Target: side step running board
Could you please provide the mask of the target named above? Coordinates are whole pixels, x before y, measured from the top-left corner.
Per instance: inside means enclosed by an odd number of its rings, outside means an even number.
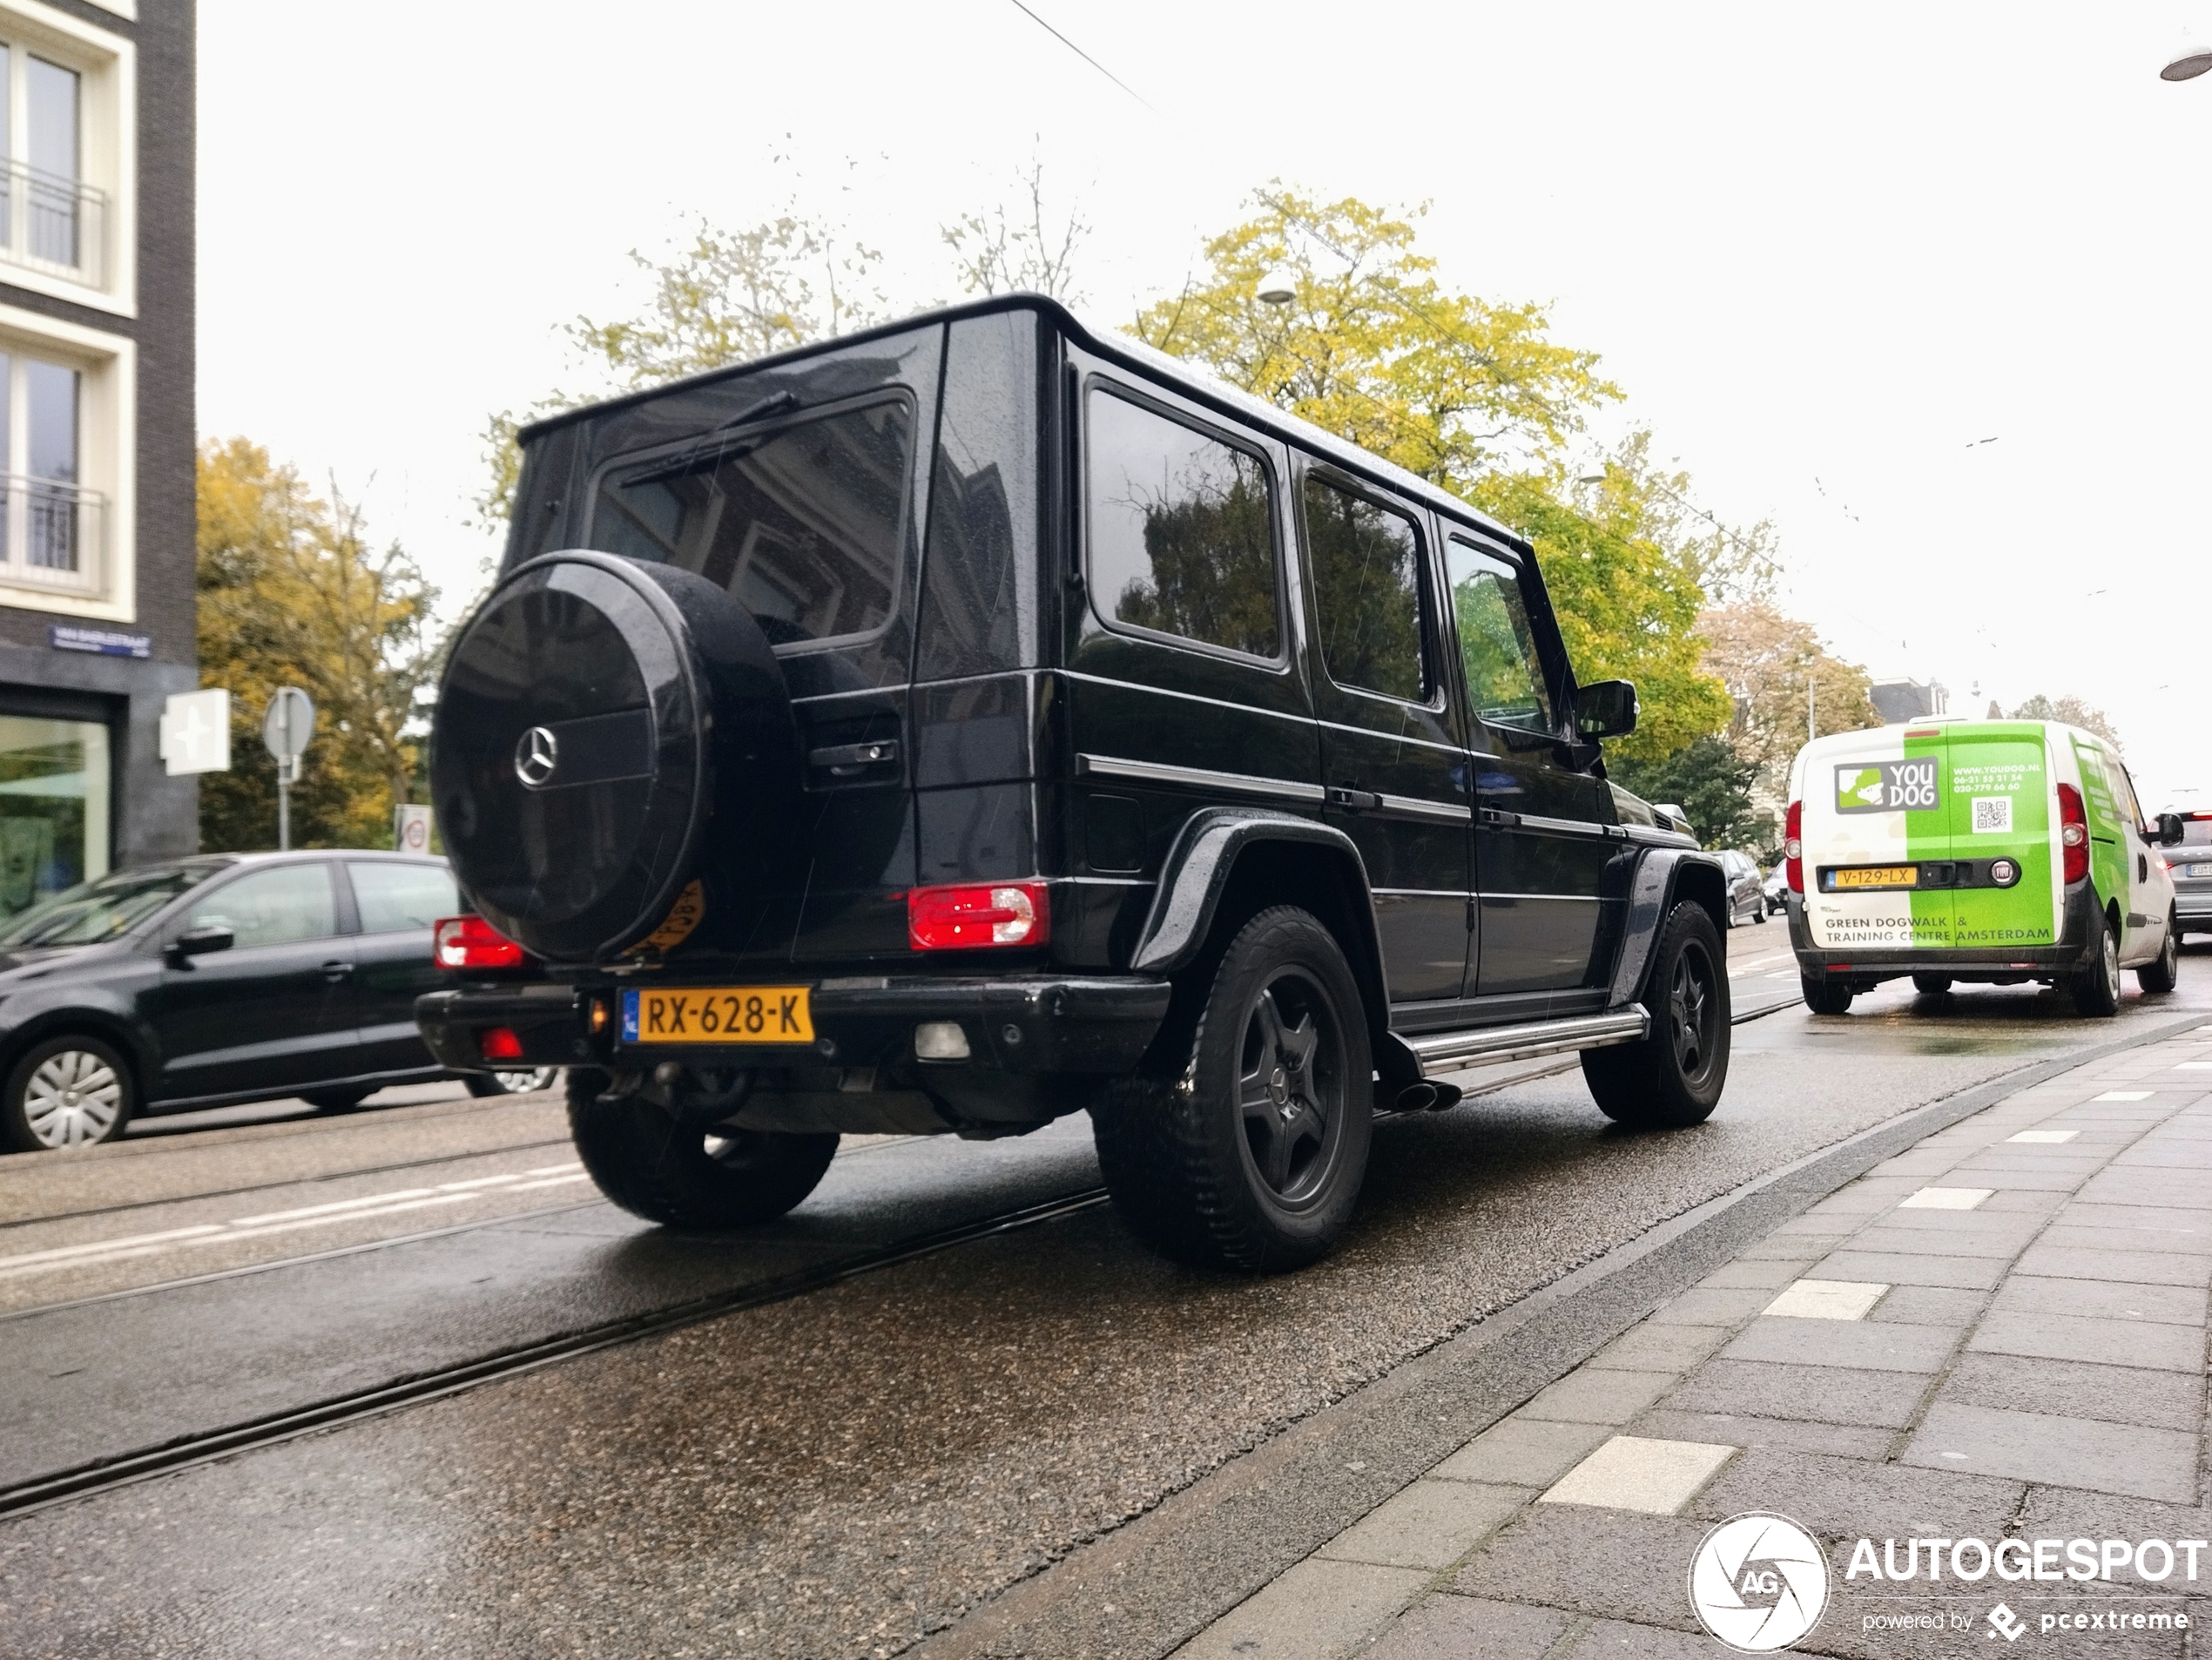
[[[1602,1014],[1501,1027],[1485,1028],[1398,1038],[1416,1056],[1424,1077],[1433,1077],[1487,1064],[1639,1041],[1648,1036],[1650,1017],[1640,1003]]]

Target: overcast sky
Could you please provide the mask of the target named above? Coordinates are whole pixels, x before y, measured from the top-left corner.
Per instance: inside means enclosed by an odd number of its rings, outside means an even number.
[[[556,326],[571,315],[626,315],[641,298],[626,251],[664,252],[695,215],[743,226],[802,194],[887,253],[889,289],[918,300],[957,296],[937,226],[1008,195],[1026,157],[1096,226],[1078,271],[1094,309],[1115,318],[1182,280],[1200,244],[1269,178],[1379,203],[1432,203],[1422,236],[1449,282],[1493,299],[1548,301],[1559,341],[1596,351],[1629,399],[1599,436],[1646,425],[1723,519],[1776,522],[1791,606],[1875,673],[1942,679],[1956,710],[2074,692],[2113,713],[2148,795],[2212,784],[2204,692],[2212,654],[2211,329],[2212,79],[2168,85],[2155,72],[2188,40],[2212,41],[2212,5],[1407,4],[1349,9],[1028,0],[1133,96],[1005,0],[824,8],[634,0],[621,7],[467,0],[341,8],[279,0],[210,0],[200,9],[199,428],[253,437],[320,480],[331,473],[458,597],[496,543],[467,524],[486,414],[577,380]]]

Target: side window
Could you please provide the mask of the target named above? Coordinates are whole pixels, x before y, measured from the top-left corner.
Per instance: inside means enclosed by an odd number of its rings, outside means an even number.
[[[1305,480],[1304,502],[1323,660],[1336,684],[1414,702],[1426,702],[1435,680],[1426,664],[1423,644],[1420,541],[1412,519],[1316,476]]]
[[[364,860],[347,864],[363,933],[370,935],[432,927],[439,918],[452,915],[460,909],[455,881],[448,869],[434,865]]]
[[[200,900],[190,911],[187,928],[217,924],[233,929],[236,948],[279,944],[331,936],[338,931],[330,867],[323,861],[280,866],[245,874]]]
[[[1122,624],[1264,658],[1275,657],[1279,643],[1278,585],[1268,470],[1261,459],[1097,388],[1087,398],[1089,579],[1094,604],[1103,617]]]
[[[2123,810],[2128,813],[2139,833],[2148,834],[2151,829],[2141,807],[2131,775],[2124,765],[2114,758],[2114,769],[2121,781],[2121,795]]]
[[[1504,562],[1455,539],[1447,543],[1447,560],[1455,620],[1471,706],[1483,720],[1492,725],[1548,733],[1557,731],[1517,573]]]

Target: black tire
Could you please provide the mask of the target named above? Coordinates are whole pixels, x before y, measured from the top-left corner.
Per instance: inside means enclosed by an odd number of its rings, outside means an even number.
[[[561,1069],[555,1066],[501,1072],[468,1074],[464,1079],[464,1087],[471,1097],[480,1098],[496,1098],[512,1094],[535,1092],[551,1089],[559,1082]]]
[[[714,1129],[681,1124],[673,1115],[637,1095],[601,1101],[610,1079],[597,1070],[573,1068],[567,1073],[567,1102],[572,1137],[581,1161],[603,1193],[615,1205],[644,1219],[682,1231],[718,1232],[759,1225],[786,1214],[811,1194],[830,1166],[840,1139],[837,1134],[786,1134]]]
[[[1931,973],[1916,973],[1911,978],[1918,992],[1932,995],[1939,995],[1948,993],[1952,988],[1954,982],[1952,976]]]
[[[37,1042],[17,1060],[0,1090],[0,1146],[16,1152],[86,1147],[113,1140],[122,1134],[137,1106],[135,1077],[125,1057],[109,1042],[86,1034],[58,1034]]]
[[[356,1108],[374,1092],[376,1086],[362,1085],[302,1091],[299,1097],[321,1111],[332,1113],[343,1113]]]
[[[1834,1016],[1847,1015],[1853,1000],[1854,989],[1846,982],[1817,979],[1801,975],[1802,995],[1806,1005],[1815,1014]]]
[[[1763,896],[1757,904],[1754,914],[1754,921],[1764,926],[1770,919],[1770,910]]]
[[[1727,1072],[1731,1026],[1729,987],[1720,936],[1702,906],[1683,901],[1666,921],[1655,949],[1644,1002],[1651,1015],[1649,1035],[1638,1043],[1584,1051],[1580,1058],[1587,1083],[1602,1112],[1615,1122],[1639,1130],[1683,1128],[1704,1122],[1720,1100]]]
[[[2169,913],[2168,925],[2160,955],[2152,963],[2143,965],[2135,970],[2140,989],[2147,994],[2160,995],[2171,993],[2177,986],[2180,936],[2178,917]]]
[[[2116,940],[2102,911],[2092,911],[2091,935],[2085,951],[2084,965],[2069,980],[2069,989],[2077,1013],[2090,1018],[2110,1018],[2117,1015],[2121,998],[2121,981]]]
[[[1116,1209],[1139,1237],[1177,1259],[1257,1273],[1298,1268],[1325,1255],[1343,1232],[1358,1200],[1370,1148],[1373,1105],[1371,1043],[1358,984],[1336,940],[1316,917],[1297,907],[1274,907],[1254,917],[1197,974],[1204,995],[1186,1049],[1166,1059],[1169,1069],[1112,1081],[1091,1103],[1097,1154]]]

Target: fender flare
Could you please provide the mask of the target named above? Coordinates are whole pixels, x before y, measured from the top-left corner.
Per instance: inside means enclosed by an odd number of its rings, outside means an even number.
[[[1725,875],[1716,858],[1698,849],[1646,848],[1630,880],[1629,904],[1622,941],[1610,984],[1608,1006],[1616,1009],[1641,1000],[1659,931],[1680,899],[1684,874],[1691,871],[1710,871],[1712,882],[1725,894]]]
[[[1394,1068],[1383,956],[1367,874],[1357,847],[1343,831],[1317,820],[1262,807],[1219,806],[1199,809],[1186,820],[1164,859],[1152,904],[1132,953],[1130,967],[1139,972],[1171,975],[1194,960],[1211,933],[1221,901],[1241,854],[1255,845],[1291,843],[1319,847],[1343,863],[1347,876],[1357,887],[1350,922],[1359,937],[1345,942],[1362,989],[1377,1066],[1389,1077],[1403,1067]]]

